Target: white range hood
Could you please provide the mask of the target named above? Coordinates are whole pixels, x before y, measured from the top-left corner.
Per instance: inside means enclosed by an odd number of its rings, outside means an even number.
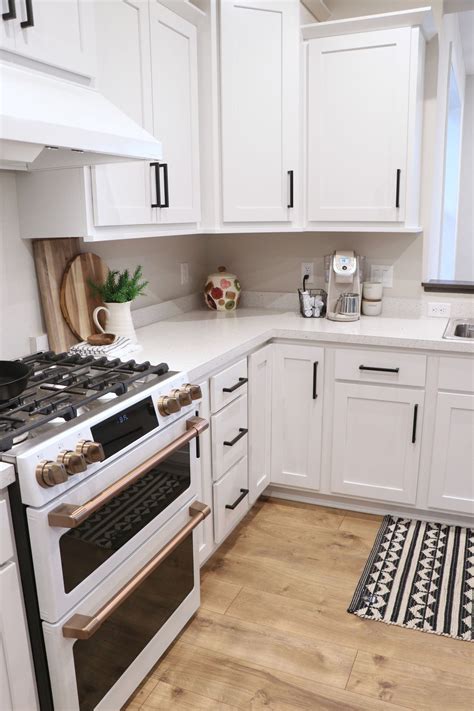
[[[137,160],[160,160],[162,156],[162,144],[122,112],[95,89],[73,82],[23,68],[8,62],[0,62],[0,169],[29,170],[60,167],[73,167],[118,161]]]

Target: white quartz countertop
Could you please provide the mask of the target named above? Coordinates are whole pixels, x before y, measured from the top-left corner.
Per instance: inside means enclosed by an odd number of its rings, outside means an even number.
[[[332,322],[326,319],[305,319],[295,312],[243,308],[231,313],[212,312],[207,310],[195,310],[137,329],[138,340],[143,350],[134,356],[141,361],[148,360],[152,363],[167,362],[172,370],[187,371],[192,379],[196,380],[225,365],[232,359],[236,358],[272,339],[291,339],[310,342],[335,344],[340,343],[370,346],[408,348],[453,353],[474,354],[474,343],[463,341],[458,342],[441,339],[448,319],[434,318],[417,318],[361,317],[360,321],[345,323]]]

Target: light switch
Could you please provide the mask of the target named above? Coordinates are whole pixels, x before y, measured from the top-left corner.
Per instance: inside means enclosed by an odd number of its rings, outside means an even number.
[[[393,288],[393,266],[389,265],[371,265],[370,277],[372,282],[377,282],[382,283],[385,288]]]

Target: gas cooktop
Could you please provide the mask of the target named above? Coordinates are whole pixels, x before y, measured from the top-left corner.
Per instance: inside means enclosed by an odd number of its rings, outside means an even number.
[[[32,372],[26,389],[18,396],[5,402],[0,402],[0,452],[8,451],[16,444],[40,430],[44,431],[44,426],[67,422],[91,410],[106,409],[110,401],[125,394],[131,389],[136,390],[167,378],[174,374],[165,363],[152,366],[149,362],[137,363],[134,359],[124,362],[118,359],[96,358],[64,353],[56,354],[50,351],[38,353],[18,360],[30,367]]]

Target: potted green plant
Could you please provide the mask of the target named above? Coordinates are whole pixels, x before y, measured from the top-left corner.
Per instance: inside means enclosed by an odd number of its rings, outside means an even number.
[[[104,302],[104,306],[97,307],[93,313],[93,319],[97,329],[101,332],[113,333],[117,336],[125,336],[136,344],[137,340],[131,314],[131,302],[140,295],[144,294],[144,290],[149,282],[143,280],[142,266],[138,265],[131,276],[128,268],[121,272],[117,270],[110,270],[106,279],[103,283],[95,283],[89,280],[89,286],[94,293],[99,295]],[[106,314],[105,330],[98,320],[98,315],[103,309]]]

